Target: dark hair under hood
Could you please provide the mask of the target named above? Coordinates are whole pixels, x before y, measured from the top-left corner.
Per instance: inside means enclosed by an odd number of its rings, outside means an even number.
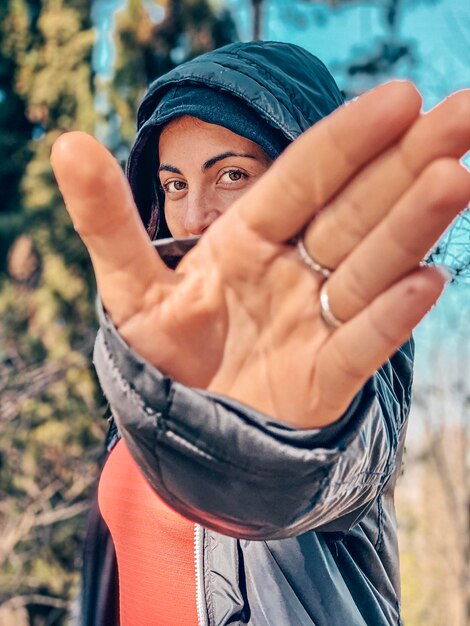
[[[231,44],[200,56],[179,66],[152,83],[138,110],[138,133],[128,160],[127,173],[137,206],[143,221],[152,237],[159,238],[169,236],[163,212],[163,200],[157,177],[158,159],[158,137],[162,129],[170,120],[183,115],[191,115],[207,122],[223,126],[255,142],[274,160],[287,145],[319,120],[326,116],[343,103],[343,97],[332,76],[322,62],[304,49],[293,44],[257,41]]]

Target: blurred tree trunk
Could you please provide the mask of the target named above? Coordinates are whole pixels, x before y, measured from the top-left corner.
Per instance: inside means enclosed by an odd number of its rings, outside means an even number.
[[[251,0],[253,15],[253,40],[261,40],[261,14],[262,10],[263,0]]]

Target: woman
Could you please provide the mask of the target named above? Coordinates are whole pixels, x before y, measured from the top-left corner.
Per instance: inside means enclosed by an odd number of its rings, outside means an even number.
[[[116,547],[118,576],[109,534],[95,510],[87,545],[82,622],[86,624],[189,624],[273,626],[391,625],[400,623],[399,579],[393,492],[400,465],[409,406],[412,366],[411,330],[437,299],[446,281],[446,272],[419,265],[429,247],[470,197],[469,177],[457,160],[469,145],[468,94],[456,95],[425,117],[420,114],[420,97],[409,84],[387,84],[330,115],[343,102],[334,81],[319,60],[293,45],[260,42],[228,46],[189,62],[154,82],[139,110],[139,133],[129,160],[128,176],[139,213],[115,163],[92,139],[77,133],[59,140],[52,154],[53,165],[75,225],[91,253],[104,306],[94,362],[118,426],[111,434],[98,498]],[[144,226],[158,237],[202,237],[173,272],[165,268],[148,239]],[[162,242],[160,256],[174,256],[175,243]],[[286,146],[315,124],[278,159]],[[115,605],[119,577],[119,612]]]

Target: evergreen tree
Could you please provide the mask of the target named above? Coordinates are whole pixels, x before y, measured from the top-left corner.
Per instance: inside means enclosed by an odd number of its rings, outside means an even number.
[[[8,108],[2,117],[1,134],[11,140],[3,145],[5,160],[11,156],[1,175],[8,184],[7,202],[2,208],[2,244],[10,243],[8,261],[9,280],[2,278],[0,296],[0,447],[2,451],[0,469],[0,604],[27,607],[34,625],[39,614],[56,615],[52,623],[59,623],[68,601],[77,591],[77,572],[88,493],[97,471],[96,460],[101,449],[102,429],[95,424],[102,410],[100,396],[89,368],[95,326],[93,306],[94,286],[87,256],[70,223],[51,172],[49,156],[52,143],[61,132],[75,128],[92,132],[96,119],[93,103],[93,79],[90,67],[93,34],[88,18],[89,0],[8,0],[0,15],[1,47],[0,67]]]

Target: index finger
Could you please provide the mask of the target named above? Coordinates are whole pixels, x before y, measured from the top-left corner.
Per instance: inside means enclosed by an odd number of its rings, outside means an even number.
[[[394,81],[381,86],[365,94],[347,105],[343,106],[308,130],[284,152],[260,181],[236,203],[233,217],[240,216],[249,227],[266,239],[276,242],[286,241],[296,235],[313,216],[344,186],[347,181],[367,163],[400,138],[419,116],[421,105],[421,96],[410,82]]]
[[[171,273],[160,259],[149,239],[134,203],[131,191],[123,172],[115,159],[97,140],[83,132],[71,132],[63,135],[54,143],[51,155],[51,162],[58,184],[74,226],[87,248],[92,261],[100,294],[105,306],[118,326],[141,308],[143,299],[150,285],[158,278],[160,283]]]

